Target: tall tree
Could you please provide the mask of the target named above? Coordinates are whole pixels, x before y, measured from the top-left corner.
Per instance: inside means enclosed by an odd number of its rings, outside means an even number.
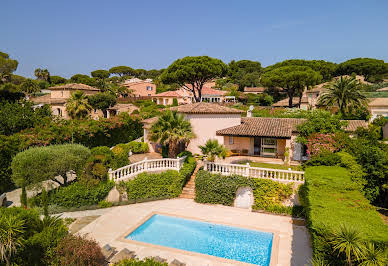
[[[261,82],[264,86],[269,87],[278,87],[282,88],[284,92],[286,92],[289,98],[289,106],[291,109],[294,105],[293,101],[293,97],[298,96],[301,98],[303,93],[306,88],[308,89],[317,84],[323,79],[319,72],[317,72],[306,66],[297,66],[291,65],[289,66],[283,66],[275,68],[267,72],[262,75]],[[300,99],[299,102],[300,105]]]
[[[119,77],[126,76],[131,76],[135,75],[135,70],[133,68],[126,66],[117,66],[109,69],[109,73],[111,74],[115,74],[121,76]]]
[[[10,81],[11,75],[17,68],[18,64],[18,62],[19,61],[10,59],[8,54],[6,53],[0,52],[0,84],[3,83]]]
[[[72,76],[69,81],[72,83],[80,83],[85,84],[91,86],[95,86],[96,84],[95,80],[87,75],[80,74],[76,74]]]
[[[48,70],[47,69],[43,69],[37,68],[36,70],[35,68],[34,74],[37,78],[39,80],[43,80],[49,82],[50,82],[50,74]]]
[[[326,106],[332,106],[337,103],[341,115],[344,116],[349,114],[349,110],[352,106],[354,108],[367,105],[367,98],[361,91],[359,86],[359,82],[353,77],[341,77],[330,83],[326,87],[327,91],[323,92],[319,99],[319,104]]]
[[[88,100],[84,93],[80,91],[75,91],[77,92],[72,93],[70,98],[67,101],[66,106],[66,110],[71,118],[74,119],[83,119],[87,117],[88,117],[89,113],[92,109],[91,105],[88,102]]]
[[[184,116],[181,114],[179,114],[175,111],[169,111],[171,110],[165,112],[161,115],[156,123],[152,125],[150,132],[150,139],[163,145],[168,145],[168,154],[169,158],[175,158],[179,152],[179,146],[183,145],[186,147],[191,139],[195,136],[192,131],[192,127],[189,121],[185,120]]]
[[[109,71],[105,70],[94,70],[96,71],[92,71],[91,74],[92,77],[100,79],[105,79],[109,78],[110,74]]]
[[[254,87],[259,86],[260,82],[259,82],[261,70],[262,70],[261,63],[256,61],[244,60],[236,61],[232,60],[229,64],[229,68],[228,75],[231,81],[239,86],[239,90],[243,90],[245,86],[246,87]]]
[[[219,77],[223,77],[227,72],[227,65],[220,60],[206,56],[202,56],[192,57],[188,56],[177,60],[172,63],[163,73],[160,77],[162,82],[166,84],[170,84],[177,83],[185,89],[193,93],[193,96],[196,102],[200,102],[202,99],[202,89],[204,84],[212,79]]]
[[[103,111],[104,117],[107,117],[107,109],[115,105],[117,101],[115,95],[113,95],[109,93],[97,93],[97,94],[89,96],[88,99],[89,104],[91,105],[93,109],[98,109]]]
[[[350,75],[354,73],[364,76],[366,80],[370,80],[374,76],[382,75],[388,73],[388,63],[386,63],[382,60],[375,59],[369,58],[354,58],[339,64],[336,71],[337,75]]]
[[[50,77],[51,85],[56,85],[66,83],[67,80],[65,80],[67,79],[59,76],[52,76]]]
[[[26,94],[30,96],[31,95],[34,93],[39,92],[41,89],[38,82],[35,80],[30,79],[26,79],[21,85],[20,87],[22,91],[26,93]]]

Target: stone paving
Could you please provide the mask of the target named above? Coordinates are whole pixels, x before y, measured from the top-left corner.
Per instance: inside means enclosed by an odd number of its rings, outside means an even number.
[[[284,266],[288,265],[299,266],[308,265],[312,254],[310,242],[309,233],[306,227],[293,224],[293,219],[289,217],[258,213],[254,213],[247,210],[237,208],[218,205],[212,205],[195,203],[193,200],[180,198],[174,199],[149,202],[104,209],[105,213],[95,220],[81,229],[78,233],[95,239],[102,246],[108,244],[118,250],[125,248],[136,253],[139,258],[143,258],[151,256],[158,256],[166,259],[170,262],[176,259],[189,265],[241,265],[241,263],[228,260],[226,261],[215,257],[158,246],[141,243],[127,242],[124,238],[131,228],[138,226],[142,221],[155,212],[224,224],[266,231],[275,232],[279,240],[277,246],[278,252],[274,252],[271,262],[271,266],[276,265],[280,265]],[[92,211],[88,211],[87,215],[92,215]]]

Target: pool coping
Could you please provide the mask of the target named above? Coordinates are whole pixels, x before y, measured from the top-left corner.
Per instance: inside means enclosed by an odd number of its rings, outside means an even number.
[[[139,220],[139,221],[123,234],[119,236],[116,240],[121,242],[133,244],[170,251],[177,252],[186,255],[193,256],[197,256],[216,261],[227,263],[232,263],[236,265],[255,265],[253,264],[239,261],[196,252],[179,249],[175,248],[152,244],[144,242],[133,240],[127,239],[125,238],[148,220],[153,216],[157,214],[162,215],[194,220],[203,222],[214,223],[218,224],[246,229],[272,233],[273,237],[270,260],[270,266],[276,266],[278,261],[279,251],[279,242],[280,238],[279,236],[281,232],[267,229],[249,226],[236,224],[227,223],[223,222],[200,218],[174,214],[161,212],[157,211],[153,211]]]

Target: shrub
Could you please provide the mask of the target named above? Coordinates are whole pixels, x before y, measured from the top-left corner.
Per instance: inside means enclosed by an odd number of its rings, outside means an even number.
[[[112,207],[113,204],[110,202],[103,200],[104,201],[100,201],[98,204],[99,207],[101,208],[105,208]]]
[[[72,207],[76,207],[87,206],[97,204],[101,201],[105,199],[109,192],[113,187],[115,183],[109,182],[101,182],[96,185],[89,185],[79,181],[64,187],[60,187],[56,189],[49,192],[49,198],[50,204],[69,208]],[[34,197],[33,201],[35,205],[40,206],[42,205],[42,200],[41,195]]]
[[[100,146],[91,149],[91,155],[95,157],[93,158],[99,159],[104,165],[108,165],[110,164],[112,159],[113,159],[114,154],[110,148],[106,146]]]
[[[361,236],[364,241],[376,243],[383,247],[388,247],[388,231],[377,211],[365,198],[359,189],[359,185],[351,181],[351,177],[348,170],[337,166],[333,167],[321,166],[307,168],[305,172],[306,181],[306,191],[307,215],[308,225],[312,238],[313,255],[323,259],[333,265],[337,265],[342,260],[336,256],[328,242],[328,238],[332,232],[344,225],[350,227],[357,228]]]
[[[180,171],[178,172],[174,170],[169,170],[165,172],[152,174],[153,173],[143,173],[139,174],[136,178],[125,183],[127,190],[128,198],[137,201],[142,201],[146,199],[156,199],[177,197],[182,191],[183,186],[184,186],[191,176],[196,166],[196,160],[192,157],[187,157]]]
[[[338,150],[335,139],[334,138],[334,134],[326,134],[317,133],[310,135],[307,139],[307,153],[311,156],[316,156],[322,153],[330,153],[334,152]]]
[[[281,207],[285,207],[280,205],[283,201],[291,196],[293,192],[292,183],[286,184],[280,183],[272,180],[255,178],[252,180],[253,184],[254,202],[253,209],[262,209],[266,210],[272,208]]]
[[[341,157],[336,153],[321,153],[320,155],[316,156],[304,163],[303,167],[316,166],[324,165],[327,166],[333,166],[338,165],[341,161]]]
[[[196,176],[195,185],[196,193],[195,197],[195,201],[200,203],[204,203],[221,204],[229,206],[233,204],[235,197],[236,192],[239,187],[249,186],[252,187],[252,179],[245,177],[235,175],[226,177],[219,174],[212,174],[204,170],[200,170]]]
[[[13,159],[12,164],[13,180],[18,186],[36,184],[42,181],[48,180],[52,180],[59,183],[59,181],[55,178],[58,176],[62,176],[66,185],[67,181],[67,173],[72,170],[76,172],[77,176],[80,176],[86,162],[90,155],[90,150],[82,145],[76,144],[65,144],[61,145],[54,145],[46,147],[41,147],[31,148],[25,151],[18,153]]]
[[[105,264],[105,259],[97,242],[93,240],[90,240],[80,236],[69,235],[61,241],[56,249],[56,262],[60,265],[78,265],[99,266]]]
[[[129,148],[124,144],[119,144],[112,149],[112,151],[114,155],[113,159],[111,163],[111,167],[112,169],[116,169],[127,165],[130,163],[128,157]]]
[[[133,141],[126,144],[129,150],[133,152],[132,153],[136,154],[141,153],[145,153],[149,152],[149,147],[147,143],[135,141]]]

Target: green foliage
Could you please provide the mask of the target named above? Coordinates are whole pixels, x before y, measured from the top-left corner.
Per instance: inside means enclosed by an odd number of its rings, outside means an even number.
[[[173,102],[172,106],[178,106],[178,102],[177,98],[173,98]]]
[[[215,157],[221,158],[225,158],[227,154],[227,151],[224,145],[220,144],[219,144],[217,139],[208,139],[205,144],[205,145],[199,147],[201,150],[202,154],[206,156],[207,160],[212,162],[217,158]]]
[[[92,71],[91,74],[92,77],[100,79],[105,79],[109,78],[110,74],[109,71],[105,70],[94,70],[96,71]]]
[[[109,93],[98,93],[88,97],[88,102],[92,107],[93,109],[97,109],[101,110],[105,113],[107,109],[115,105],[116,103],[116,96]]]
[[[41,125],[43,123],[51,121],[51,111],[47,105],[39,108],[33,108],[33,103],[28,101],[14,102],[5,101],[0,103],[0,117],[2,118],[0,121],[0,134],[5,135],[11,135],[25,129],[30,128]]]
[[[43,209],[43,213],[45,217],[48,217],[48,207],[49,203],[48,200],[48,194],[45,188],[43,188],[41,194],[42,203]]]
[[[35,93],[40,91],[41,89],[39,85],[39,82],[35,80],[29,79],[25,79],[20,86],[20,89],[28,95],[31,95]]]
[[[289,106],[290,108],[295,106],[295,103],[291,102],[294,96],[301,95],[306,87],[308,88],[320,83],[322,79],[321,74],[307,66],[302,66],[290,65],[288,66],[282,66],[274,68],[270,71],[266,72],[262,75],[261,82],[265,87],[278,87],[282,88],[285,93],[286,91],[289,98]]]
[[[104,200],[102,202],[101,200],[98,204],[99,207],[101,208],[105,208],[112,207],[112,203]]]
[[[367,81],[374,78],[373,77],[387,73],[388,73],[388,66],[383,60],[379,60],[370,58],[355,58],[344,62],[338,65],[336,72],[337,75],[351,75],[355,73],[359,75],[363,75]]]
[[[267,93],[260,94],[256,94],[250,93],[245,95],[246,99],[246,104],[249,105],[267,106],[271,106],[273,103],[273,98],[272,96],[267,94]]]
[[[105,199],[109,192],[113,187],[115,183],[109,182],[101,182],[97,184],[93,185],[79,181],[66,186],[60,187],[54,190],[52,190],[48,193],[50,205],[56,205],[68,208],[73,207],[89,206],[96,204]],[[43,206],[43,202],[42,195],[38,195],[31,200],[31,204],[38,206]]]
[[[67,79],[59,76],[50,76],[51,85],[57,85],[66,83],[67,80],[65,80]]]
[[[1,52],[0,53],[0,84],[5,81],[9,81],[11,78],[11,74],[16,70],[18,65],[18,61],[16,60],[11,59],[7,53]]]
[[[126,144],[128,151],[132,151],[132,153],[137,154],[143,153],[147,153],[149,152],[149,148],[148,144],[144,142],[133,141]]]
[[[120,76],[120,77],[125,76],[130,76],[135,74],[135,70],[133,68],[126,66],[117,66],[109,69],[109,73],[112,74],[116,74]]]
[[[76,74],[72,76],[69,81],[72,83],[78,83],[85,84],[91,86],[95,86],[96,84],[95,80],[87,75],[80,74]]]
[[[388,246],[388,231],[377,211],[370,204],[359,189],[359,185],[353,182],[348,170],[340,167],[317,166],[319,167],[308,167],[305,172],[306,184],[306,197],[308,226],[312,236],[313,255],[322,258],[333,265],[337,265],[343,258],[338,258],[329,242],[331,233],[335,231],[342,226],[357,228],[363,241],[373,242],[383,246]]]
[[[254,198],[254,202],[253,209],[263,209],[265,210],[275,206],[281,206],[282,201],[283,201],[291,196],[293,192],[292,183],[286,184],[280,183],[272,180],[253,178]]]
[[[66,185],[67,180],[66,172],[73,171],[80,175],[86,161],[90,155],[90,150],[82,145],[76,144],[65,144],[63,145],[54,145],[46,147],[41,147],[31,148],[25,151],[19,153],[13,158],[12,163],[13,180],[18,186],[27,185],[33,185],[46,180],[50,180],[57,181],[55,176],[62,176]]]
[[[157,261],[152,258],[145,258],[144,260],[132,259],[125,259],[119,262],[114,264],[116,266],[168,266],[168,264],[166,263],[162,263]]]
[[[22,191],[20,196],[20,200],[21,204],[24,208],[27,208],[27,195],[26,188],[23,184],[22,189]]]
[[[306,144],[306,138],[310,136],[314,133],[330,134],[331,133],[344,132],[344,129],[347,124],[347,121],[341,121],[339,116],[333,116],[330,112],[319,110],[315,110],[308,113],[307,116],[307,121],[297,126],[297,129],[299,133],[297,142]]]
[[[74,119],[84,119],[89,116],[89,112],[92,110],[92,106],[88,103],[88,100],[83,91],[77,91],[73,93],[72,93],[70,98],[67,101],[66,106],[66,110],[71,118]]]
[[[191,139],[195,137],[190,122],[184,118],[183,114],[179,114],[175,111],[168,110],[161,115],[156,123],[153,124],[151,128],[149,133],[149,137],[152,141],[160,143],[162,145],[168,145],[168,158],[175,158],[180,151],[180,146],[183,145],[186,147]]]
[[[128,181],[125,183],[127,190],[128,198],[137,201],[142,201],[146,199],[153,199],[170,198],[177,197],[182,191],[183,187],[189,179],[196,166],[196,160],[192,157],[187,157],[183,166],[179,172],[173,170],[169,170],[165,172],[153,174],[151,173],[142,173],[132,180]]]
[[[315,156],[309,160],[305,162],[303,166],[305,167],[314,166],[333,166],[337,165],[341,163],[341,157],[337,154],[339,153],[331,153],[326,152],[322,153],[317,156]]]
[[[195,201],[201,203],[205,203],[220,204],[230,206],[232,206],[238,188],[247,186],[252,187],[252,179],[245,177],[235,175],[226,177],[219,174],[212,174],[206,171],[201,170],[196,174],[195,187],[196,193],[195,197]]]
[[[201,94],[204,83],[214,78],[222,77],[226,74],[227,70],[227,66],[221,60],[213,58],[206,56],[200,56],[192,57],[188,56],[181,59],[174,61],[163,73],[160,78],[163,83],[168,84],[176,83],[187,88],[186,84],[191,84],[191,87],[188,87],[193,93],[196,102],[201,102]]]

